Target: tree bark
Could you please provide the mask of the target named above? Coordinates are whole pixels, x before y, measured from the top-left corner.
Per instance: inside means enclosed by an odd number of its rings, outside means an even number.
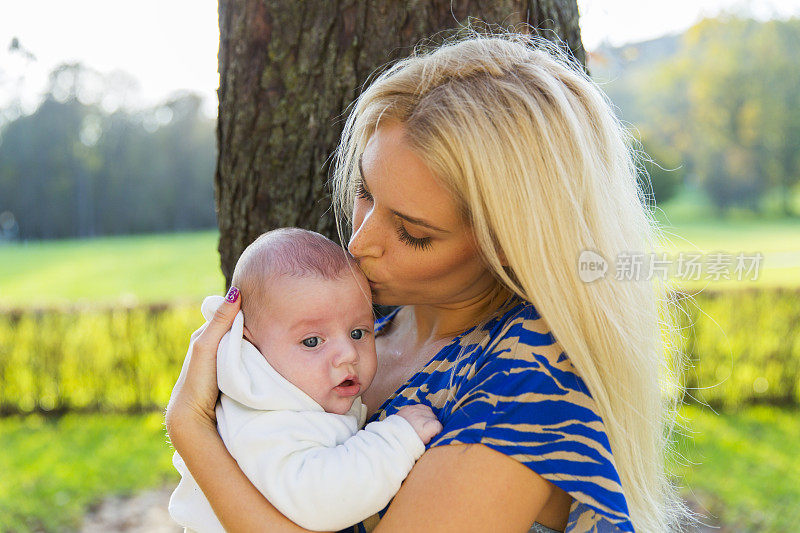
[[[506,28],[524,21],[538,29],[541,35],[553,41],[557,35],[583,65],[586,59],[580,38],[576,0],[501,0],[490,2],[474,0],[376,0],[372,1],[342,0],[220,0],[219,103],[217,137],[219,153],[215,182],[215,195],[220,236],[219,247],[222,270],[229,285],[235,263],[244,248],[262,232],[279,227],[298,226],[314,230],[337,240],[326,184],[331,160],[349,107],[370,74],[381,66],[408,55],[417,41],[465,23],[470,16]]]

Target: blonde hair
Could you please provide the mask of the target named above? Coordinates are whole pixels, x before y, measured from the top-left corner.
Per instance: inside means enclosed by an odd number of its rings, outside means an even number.
[[[472,30],[428,52],[418,52],[388,68],[360,95],[345,125],[332,179],[335,211],[351,222],[358,175],[357,161],[381,120],[399,121],[405,128],[405,139],[453,194],[475,234],[487,265],[502,284],[534,305],[588,387],[603,419],[635,529],[648,532],[677,530],[688,515],[665,471],[665,457],[679,399],[681,358],[671,356],[678,331],[666,285],[657,279],[612,280],[613,271],[603,279],[586,284],[578,276],[578,258],[583,250],[592,250],[609,261],[622,252],[653,252],[661,235],[649,209],[650,198],[637,184],[638,156],[634,139],[616,117],[609,100],[578,64],[555,44],[535,36],[512,33],[482,35]]]

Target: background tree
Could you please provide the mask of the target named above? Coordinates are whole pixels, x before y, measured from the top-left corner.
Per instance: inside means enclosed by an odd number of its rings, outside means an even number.
[[[347,0],[339,2],[311,1],[219,0],[220,47],[219,64],[218,164],[215,181],[222,269],[229,284],[235,262],[245,246],[263,231],[284,226],[302,226],[336,238],[326,187],[331,155],[336,147],[348,108],[375,69],[409,54],[415,44],[442,31],[464,25],[470,17],[505,27],[524,22],[536,28],[545,37],[555,41],[557,35],[583,65],[585,58],[579,32],[577,0],[503,0],[489,3],[470,0],[381,0],[370,2]]]
[[[54,68],[44,100],[33,113],[16,117],[0,130],[0,238],[43,239],[212,228],[216,224],[213,203],[213,178],[215,162],[214,121],[202,114],[202,99],[193,93],[179,93],[153,108],[133,110],[122,107],[111,113],[103,106],[110,98],[121,103],[125,97],[118,88],[107,86],[124,83],[115,73],[111,79],[79,64],[68,64]],[[6,231],[5,225],[13,226],[13,232]]]
[[[800,43],[800,18],[764,21],[733,14],[724,14],[716,18],[702,20],[680,36],[669,36],[612,49],[601,49],[592,55],[602,59],[601,68],[596,68],[597,61],[590,61],[592,72],[610,83],[603,85],[613,101],[621,107],[623,118],[634,124],[639,137],[658,150],[675,151],[688,180],[701,187],[719,215],[735,207],[785,216],[794,216],[793,199],[800,191],[800,63],[795,52]]]
[[[657,205],[661,206],[666,202],[673,198],[682,184],[686,174],[685,168],[682,166],[679,153],[674,149],[656,145],[646,140],[642,140],[642,149],[647,156],[641,163],[647,173],[649,180],[640,175],[640,183],[645,192],[652,193]]]

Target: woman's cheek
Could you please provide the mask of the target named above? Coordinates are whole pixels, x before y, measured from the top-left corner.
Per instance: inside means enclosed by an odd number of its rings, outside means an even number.
[[[438,246],[433,246],[431,250],[423,251],[414,251],[409,254],[407,264],[409,271],[414,273],[412,277],[422,280],[432,280],[445,278],[454,280],[459,277],[459,271],[470,270],[471,259],[468,254],[460,250],[455,250],[443,243]]]

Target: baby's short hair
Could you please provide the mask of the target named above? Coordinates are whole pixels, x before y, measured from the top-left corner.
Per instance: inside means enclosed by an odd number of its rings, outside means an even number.
[[[281,228],[264,233],[254,240],[243,252],[237,262],[232,278],[232,284],[240,290],[242,297],[242,308],[245,318],[245,323],[256,326],[260,318],[260,310],[267,295],[268,285],[274,278],[285,275],[298,277],[309,276],[318,276],[328,280],[338,279],[345,269],[359,271],[354,260],[346,250],[326,237],[318,233],[300,228]]]

